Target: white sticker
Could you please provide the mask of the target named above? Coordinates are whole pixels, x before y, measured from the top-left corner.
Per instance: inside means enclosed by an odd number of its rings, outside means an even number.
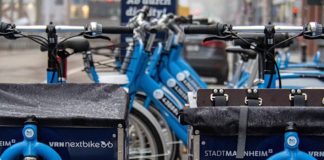
[[[160,89],[158,89],[154,91],[153,94],[154,98],[158,99],[162,99],[164,95],[163,91]]]
[[[25,131],[25,136],[28,138],[32,138],[34,136],[34,132],[31,128],[27,128]]]
[[[294,136],[289,136],[287,139],[287,144],[292,147],[294,147],[297,143],[297,138]]]

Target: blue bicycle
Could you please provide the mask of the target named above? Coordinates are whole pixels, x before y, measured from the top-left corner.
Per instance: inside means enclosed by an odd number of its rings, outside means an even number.
[[[172,15],[168,15],[163,17],[157,21],[153,22],[144,21],[146,12],[144,8],[135,17],[130,20],[128,27],[136,28],[132,42],[129,42],[123,62],[120,68],[120,73],[127,75],[128,82],[126,86],[131,98],[131,103],[139,100],[158,119],[164,131],[164,136],[167,142],[168,152],[163,154],[167,154],[169,158],[173,159],[177,149],[178,139],[187,144],[187,134],[186,127],[180,124],[177,117],[179,112],[188,101],[187,94],[188,91],[196,91],[200,88],[206,88],[207,86],[198,75],[182,57],[183,43],[183,31],[176,20],[181,17],[176,17]],[[163,43],[160,41],[155,43],[156,36],[161,33],[167,35],[167,39]],[[99,74],[99,79],[104,79],[110,81],[107,77],[101,78],[103,74]],[[144,46],[144,41],[146,42]]]

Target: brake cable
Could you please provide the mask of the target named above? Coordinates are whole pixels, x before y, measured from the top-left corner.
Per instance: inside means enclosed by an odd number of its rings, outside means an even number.
[[[279,68],[274,56],[272,56],[272,54],[268,51],[270,50],[265,50],[261,48],[257,47],[257,45],[253,43],[251,43],[246,40],[237,34],[233,32],[231,32],[229,33],[241,40],[245,43],[249,45],[254,47],[255,50],[259,50],[265,52],[266,54],[266,56],[271,56],[270,59],[275,65],[275,66],[277,70],[278,79],[279,83],[279,88],[282,88],[282,86],[280,72]],[[270,78],[271,81],[268,82],[271,83],[272,80],[271,79],[272,79],[270,76]],[[269,84],[267,85],[268,89],[270,87]],[[273,76],[272,74],[271,76]],[[276,45],[277,47],[277,44]]]

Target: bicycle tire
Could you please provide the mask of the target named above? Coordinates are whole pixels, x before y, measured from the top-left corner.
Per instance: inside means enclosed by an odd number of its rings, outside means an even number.
[[[168,135],[171,139],[169,140],[166,138],[166,143],[167,149],[169,153],[168,158],[166,159],[170,160],[174,160],[180,157],[179,152],[180,145],[177,143],[173,143],[171,142],[179,141],[176,137],[174,133],[169,126],[168,126],[166,121],[157,109],[153,106],[152,102],[148,108],[150,112],[155,116],[158,121],[162,129],[166,129],[166,131]],[[137,98],[138,102],[143,105],[146,97],[143,95],[139,95],[138,93]],[[171,145],[170,147],[168,143],[171,143]],[[168,137],[166,136],[165,136],[163,137]],[[169,147],[171,148],[168,148]]]
[[[154,140],[154,144],[157,150],[157,153],[152,153],[152,155],[142,155],[136,156],[139,158],[129,157],[129,159],[136,159],[140,160],[144,159],[161,160],[165,160],[165,152],[164,141],[162,135],[160,134],[161,132],[161,128],[157,128],[157,126],[152,123],[152,119],[148,118],[148,116],[144,113],[143,113],[134,107],[131,109],[130,116],[130,121],[133,120],[130,124],[135,122],[136,121],[132,118],[136,118],[138,120],[134,123],[137,123],[142,123],[138,125],[145,126],[148,130],[145,132],[149,132],[150,136],[152,136],[153,140]],[[129,149],[131,150],[131,146]],[[153,157],[156,156],[157,154],[157,157]],[[149,157],[152,156],[151,158]]]

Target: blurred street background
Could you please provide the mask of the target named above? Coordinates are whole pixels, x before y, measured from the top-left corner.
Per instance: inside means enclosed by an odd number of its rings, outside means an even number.
[[[275,24],[296,25],[301,25],[311,21],[324,22],[324,11],[323,6],[324,2],[320,0],[225,0],[177,0],[177,11],[179,15],[187,15],[191,14],[195,17],[201,17],[208,18],[212,20],[237,25],[263,25],[271,22]],[[0,0],[0,15],[1,21],[9,23],[14,23],[18,25],[46,25],[52,22],[59,25],[82,25],[89,24],[92,20],[105,25],[119,25],[121,14],[121,0]],[[46,53],[40,51],[38,45],[26,39],[22,39],[15,41],[8,40],[2,37],[0,37],[0,83],[32,83],[44,81],[47,61]],[[86,75],[82,73],[82,58],[79,54],[69,59],[69,64],[70,82],[88,82]],[[292,47],[293,52],[301,52],[302,46],[307,46],[306,51],[306,57],[311,57],[317,50],[322,48],[324,42],[314,41],[297,40]],[[119,42],[119,36],[112,36],[113,42]],[[104,42],[93,41],[92,45],[97,45]]]

